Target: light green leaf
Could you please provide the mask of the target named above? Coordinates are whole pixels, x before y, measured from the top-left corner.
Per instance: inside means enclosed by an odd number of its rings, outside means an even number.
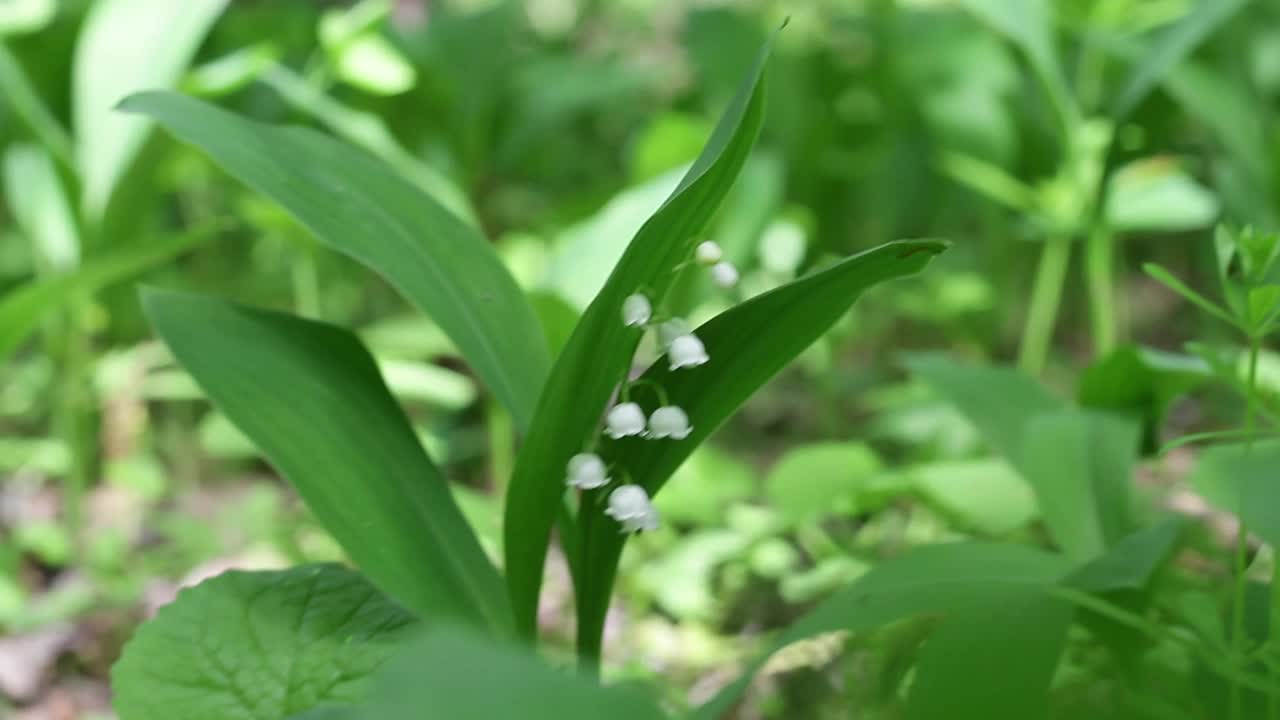
[[[192,69],[181,82],[182,91],[190,94],[207,97],[216,97],[229,94],[245,87],[257,79],[269,68],[276,64],[280,51],[269,42],[262,42],[232,52]]]
[[[600,452],[607,461],[629,471],[631,479],[655,495],[689,454],[765,383],[841,319],[863,291],[882,282],[921,271],[933,257],[947,248],[943,242],[922,240],[891,243],[851,257],[828,268],[751,299],[714,318],[695,330],[711,359],[702,366],[671,371],[665,358],[659,359],[642,378],[665,388],[671,402],[685,410],[693,427],[690,437],[678,441],[604,440]],[[598,637],[625,537],[618,532],[618,525],[602,512],[603,493],[593,492],[584,497],[583,533],[588,553],[578,590],[580,643]],[[640,390],[634,399],[650,411],[657,405]]]
[[[1133,66],[1112,106],[1111,113],[1114,118],[1123,118],[1139,105],[1170,71],[1176,67],[1223,24],[1249,3],[1249,0],[1199,0],[1193,9],[1180,20],[1163,31],[1151,47]]]
[[[449,626],[437,626],[409,643],[378,672],[367,700],[329,715],[308,714],[306,719],[333,718],[344,720],[398,720],[413,717],[448,718],[454,720],[517,718],[525,720],[656,720],[667,717],[654,702],[634,689],[602,687],[586,678],[551,668],[524,648],[500,645]]]
[[[1206,227],[1213,223],[1219,214],[1219,203],[1214,195],[1168,159],[1154,158],[1126,165],[1110,177],[1106,213],[1111,227],[1118,232],[1184,232]]]
[[[959,543],[923,547],[882,563],[842,591],[829,598],[782,633],[761,656],[752,661],[745,673],[695,712],[697,720],[714,720],[723,716],[767,659],[784,646],[821,633],[839,630],[862,632],[905,618],[964,610],[1006,597],[1012,591],[1046,589],[1064,574],[1069,565],[1061,558],[1029,547],[1001,544]]]
[[[882,463],[873,450],[863,443],[830,443],[797,448],[790,451],[776,463],[765,480],[765,493],[772,508],[778,510],[784,518],[794,522],[814,519],[824,515],[857,512],[858,491],[882,469]]]
[[[22,34],[37,31],[47,26],[54,18],[57,12],[57,0],[4,0],[0,5],[0,36]]]
[[[72,272],[56,275],[21,286],[0,298],[0,362],[12,353],[52,310],[128,278],[171,259],[210,237],[208,231],[193,231],[177,237],[171,236],[133,245],[123,245],[99,256]]]
[[[255,123],[202,102],[172,93],[147,93],[129,98],[122,107],[149,115],[181,139],[198,146],[235,177],[280,203],[324,243],[378,271],[446,332],[491,391],[511,411],[519,429],[527,428],[549,367],[548,351],[535,314],[490,244],[475,230],[374,158],[319,133],[299,128],[283,128]]]
[[[1035,720],[1045,718],[1049,709],[1048,691],[1064,648],[1073,613],[1071,605],[1035,589],[1015,588],[995,597],[982,600],[960,609],[933,632],[918,659],[905,715],[906,720],[989,720],[1002,719]]]
[[[371,675],[387,661],[417,623],[409,613],[386,598],[358,573],[331,564],[271,572],[229,572],[184,591],[136,633],[112,671],[115,710],[125,720],[282,720],[324,702],[351,702],[364,696]]]
[[[763,121],[762,75],[770,47],[765,45],[700,156],[665,203],[638,232],[565,346],[541,395],[536,416],[519,457],[509,489],[505,527],[506,571],[517,623],[523,634],[532,635],[546,552],[554,519],[561,508],[565,462],[587,444],[617,383],[626,372],[641,333],[622,324],[620,312],[625,297],[644,288],[655,298],[663,297],[674,282],[674,266],[691,256],[694,247],[743,165]]]
[[[28,127],[35,136],[60,163],[69,168],[74,166],[73,145],[70,136],[47,106],[16,58],[4,43],[0,41],[0,97]]]
[[[405,606],[427,618],[453,618],[501,633],[509,629],[511,618],[501,580],[458,509],[441,474],[427,457],[399,406],[389,392],[371,356],[351,333],[336,327],[283,314],[254,310],[197,295],[151,290],[143,295],[147,315],[176,357],[222,411],[254,442],[298,491],[319,520],[371,579]]]
[[[978,459],[929,463],[908,468],[906,474],[920,495],[931,504],[956,521],[961,527],[994,536],[1006,535],[1024,527],[1039,515],[1036,499],[1028,483],[1003,459]]]
[[[100,219],[118,183],[140,151],[150,126],[145,119],[115,113],[116,105],[127,96],[137,91],[170,88],[178,82],[202,41],[227,4],[228,0],[104,0],[93,4],[81,30],[74,58],[73,104],[78,166],[82,184],[82,205],[89,218]]]
[[[1069,558],[1081,562],[1094,558],[1132,529],[1130,490],[1139,437],[1137,424],[1104,414],[1075,410],[1047,412],[1023,419],[1026,427],[1022,454],[1013,460],[1036,493],[1045,524],[1057,544]]]
[[[80,259],[80,241],[74,213],[51,156],[40,148],[29,145],[13,145],[4,154],[4,186],[7,203],[19,225],[32,243],[39,269],[56,272],[64,272],[74,269]]]

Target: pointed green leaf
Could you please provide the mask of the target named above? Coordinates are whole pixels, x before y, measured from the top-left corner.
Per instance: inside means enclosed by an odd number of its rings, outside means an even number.
[[[0,362],[15,350],[48,313],[59,307],[168,261],[211,237],[208,231],[199,230],[132,245],[123,245],[97,257],[72,272],[54,275],[26,284],[0,297]]]
[[[32,133],[62,165],[69,168],[74,165],[73,144],[69,134],[42,99],[18,60],[4,43],[0,41],[0,96],[5,104],[28,126]]]
[[[1139,105],[1170,71],[1176,67],[1223,24],[1249,3],[1249,0],[1199,0],[1195,7],[1180,20],[1163,31],[1150,48],[1133,66],[1111,108],[1111,115],[1116,118],[1123,118]]]
[[[182,140],[197,145],[233,176],[281,204],[326,244],[379,272],[444,330],[495,395],[511,411],[519,429],[527,427],[549,366],[548,351],[535,314],[490,244],[475,230],[378,160],[322,134],[307,129],[278,127],[253,122],[189,97],[168,93],[146,93],[129,98],[121,107],[150,116]]]
[[[211,27],[220,15],[229,0],[104,0],[93,4],[81,30],[74,57],[74,120],[78,166],[83,188],[82,206],[91,220],[101,217],[116,187],[142,147],[150,128],[147,120],[114,112],[116,105],[129,94],[143,90],[175,87]]]
[[[918,660],[905,714],[906,720],[997,720],[1002,719],[1035,720],[1045,718],[1049,709],[1048,691],[1064,647],[1073,614],[1071,604],[1034,589],[1016,588],[994,598],[987,598],[961,609],[943,621],[928,640]]]
[[[752,661],[743,675],[698,710],[694,716],[700,720],[714,720],[722,717],[746,688],[752,677],[774,653],[786,645],[821,633],[839,630],[862,632],[902,619],[923,615],[955,612],[996,600],[1017,589],[1031,590],[1046,589],[1066,572],[1069,566],[1061,557],[1028,547],[1006,544],[959,543],[922,547],[882,563],[845,589],[829,598],[786,630],[766,651]]]
[[[80,241],[74,213],[51,156],[41,148],[30,145],[14,145],[5,152],[3,165],[4,185],[7,204],[23,232],[30,241],[40,270],[59,272],[68,271],[80,263]]]
[[[1160,566],[1170,558],[1188,522],[1184,518],[1172,517],[1135,532],[1117,542],[1103,554],[1075,571],[1065,580],[1065,584],[1091,592],[1135,591],[1145,589],[1149,585]]]
[[[1147,274],[1186,299],[1196,305],[1209,314],[1235,327],[1240,328],[1239,322],[1224,310],[1192,289],[1165,269],[1152,263],[1143,264],[1143,269]]]
[[[385,597],[359,574],[333,564],[267,572],[229,572],[184,591],[137,632],[112,670],[115,710],[125,720],[282,720],[321,703],[354,701],[364,696],[371,675],[382,666],[418,623],[411,614]]]
[[[422,450],[414,431],[387,388],[372,358],[352,333],[340,328],[279,313],[255,310],[199,295],[151,290],[142,299],[149,318],[176,357],[226,416],[251,438],[298,491],[321,522],[372,580],[406,607],[429,619],[450,617],[503,633],[511,621],[502,582],[456,505],[443,476]]]
[[[606,461],[626,470],[632,479],[654,496],[691,452],[764,384],[837,322],[864,291],[882,282],[921,271],[933,257],[947,248],[943,242],[923,240],[890,243],[851,257],[828,268],[754,298],[718,316],[695,330],[711,359],[702,366],[671,371],[665,357],[658,360],[642,378],[665,388],[671,403],[684,409],[691,423],[693,432],[686,439],[657,442],[633,439],[604,443],[600,451]],[[624,539],[616,522],[603,514],[603,492],[595,491],[584,496],[583,536],[587,544],[587,557],[577,590],[581,651],[594,652],[598,649],[581,646],[598,640]],[[641,388],[634,399],[650,411],[657,405]]]
[[[764,46],[700,156],[670,196],[638,232],[563,349],[544,390],[509,487],[505,526],[506,572],[518,627],[525,635],[532,635],[549,535],[564,495],[564,468],[569,458],[582,450],[594,433],[614,388],[626,372],[641,332],[622,325],[621,308],[626,297],[643,289],[656,299],[664,296],[675,280],[674,266],[692,256],[694,246],[741,169],[757,135],[763,119],[763,72],[771,44]]]

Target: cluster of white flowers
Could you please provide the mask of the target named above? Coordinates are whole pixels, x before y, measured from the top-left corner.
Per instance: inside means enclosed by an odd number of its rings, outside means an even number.
[[[655,326],[659,343],[666,352],[671,370],[699,367],[710,360],[703,342],[693,333],[691,325],[682,318],[674,317],[654,323],[653,303],[644,293],[634,293],[624,300],[621,312],[624,326],[644,329]],[[606,414],[604,433],[614,440],[630,437],[679,440],[687,438],[692,431],[688,415],[682,408],[666,403],[665,394],[657,388],[663,404],[646,417],[641,405],[627,400],[625,390],[622,401]],[[623,532],[636,532],[656,529],[660,520],[644,487],[626,482],[610,492],[605,513],[619,522]],[[595,453],[580,453],[569,459],[565,484],[574,489],[591,490],[606,487],[612,482],[607,464]],[[721,248],[714,242],[707,241],[699,244],[694,252],[697,263],[710,268],[712,279],[721,287],[732,287],[738,280],[738,270],[730,263],[723,260]]]

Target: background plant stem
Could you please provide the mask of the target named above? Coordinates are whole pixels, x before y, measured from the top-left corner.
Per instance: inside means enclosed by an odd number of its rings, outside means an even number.
[[[1019,366],[1023,371],[1038,376],[1044,369],[1053,334],[1070,256],[1071,242],[1070,235],[1054,235],[1049,237],[1042,251],[1019,355]]]
[[[1115,347],[1117,339],[1115,289],[1114,284],[1114,236],[1104,222],[1098,221],[1091,229],[1086,248],[1086,273],[1090,306],[1092,331],[1095,357],[1101,357],[1111,352]]]

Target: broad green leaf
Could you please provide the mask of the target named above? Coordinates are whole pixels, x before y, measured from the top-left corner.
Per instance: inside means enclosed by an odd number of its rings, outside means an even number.
[[[503,633],[510,628],[510,615],[501,581],[457,507],[443,476],[423,451],[406,417],[388,390],[371,356],[352,334],[340,328],[279,313],[260,311],[197,295],[153,290],[144,293],[144,308],[160,336],[221,411],[247,435],[297,489],[315,515],[373,581],[409,609],[428,619],[453,618]]]
[[[851,514],[857,512],[858,491],[882,469],[882,463],[874,451],[863,443],[829,443],[792,449],[776,463],[765,480],[765,493],[772,508],[778,510],[784,518],[794,522],[800,522],[835,513]]]
[[[74,57],[73,88],[74,129],[77,141],[77,162],[82,185],[82,205],[89,218],[97,219],[103,214],[115,188],[143,146],[150,126],[145,119],[115,113],[116,105],[127,96],[138,91],[170,88],[177,84],[202,41],[227,4],[228,0],[103,0],[93,4],[81,30]]]
[[[966,365],[940,355],[916,355],[908,358],[906,365],[913,374],[923,379],[936,393],[962,413],[977,429],[992,448],[1017,465],[1021,454],[1027,421],[1036,414],[1063,408],[1064,404],[1052,395],[1035,379],[1013,369]]]
[[[782,633],[765,651],[748,665],[746,672],[696,711],[695,717],[701,720],[714,720],[722,717],[746,688],[752,677],[775,652],[789,644],[821,633],[839,630],[862,632],[902,619],[924,615],[950,613],[997,601],[1012,591],[1046,589],[1066,572],[1068,565],[1061,557],[1023,546],[979,543],[958,543],[922,547],[882,563],[846,588],[829,598]]]
[[[352,702],[364,696],[372,674],[388,660],[417,624],[412,615],[385,597],[359,574],[334,564],[268,572],[228,572],[184,591],[136,633],[112,671],[115,710],[123,720],[282,720],[324,702]]]
[[[1126,344],[1084,370],[1078,383],[1077,398],[1081,406],[1125,414],[1143,424],[1143,451],[1152,452],[1158,447],[1161,427],[1170,406],[1178,397],[1213,379],[1214,373],[1203,359],[1188,355],[1174,354]]]
[[[274,90],[295,109],[313,118],[338,136],[378,156],[416,184],[424,191],[448,210],[469,223],[477,224],[473,207],[462,189],[452,180],[405,149],[391,132],[381,117],[373,113],[355,109],[340,102],[305,80],[284,65],[274,64],[262,73],[261,81]]]
[[[1045,413],[1023,419],[1026,429],[1022,453],[1013,460],[1036,493],[1044,522],[1055,541],[1069,558],[1082,562],[1096,557],[1131,530],[1130,487],[1139,438],[1137,424],[1116,417],[1078,410],[1064,410]]]
[[[750,152],[763,120],[763,73],[770,46],[764,46],[703,151],[671,195],[638,232],[583,317],[561,354],[539,400],[537,412],[517,462],[509,490],[505,526],[506,572],[518,628],[527,636],[534,633],[536,609],[550,532],[564,495],[563,474],[568,458],[581,451],[595,434],[601,415],[617,383],[627,372],[641,333],[622,324],[620,310],[626,297],[644,288],[655,298],[663,298],[675,281],[675,266],[690,257],[701,233],[724,198]]]
[[[1154,158],[1126,165],[1111,176],[1106,201],[1106,215],[1110,226],[1118,232],[1185,232],[1206,227],[1212,224],[1219,214],[1219,204],[1215,196],[1169,159]]]
[[[1049,709],[1048,691],[1063,650],[1073,614],[1071,605],[1035,589],[1015,588],[995,597],[983,599],[950,615],[931,635],[919,657],[905,715],[906,720],[1014,720],[1035,720],[1046,717]]]
[[[489,243],[476,231],[375,158],[312,130],[261,125],[194,99],[170,93],[146,93],[129,98],[122,107],[151,116],[179,138],[200,147],[232,175],[281,204],[323,242],[379,272],[446,332],[494,395],[511,411],[519,429],[527,428],[548,370],[548,352],[536,316]]]
[[[1134,63],[1130,73],[1112,105],[1111,113],[1116,119],[1128,116],[1164,78],[1222,25],[1248,4],[1250,0],[1198,0],[1194,8],[1180,20],[1163,31],[1150,48]]]
[[[342,720],[405,720],[422,717],[470,720],[509,718],[524,720],[658,720],[666,716],[653,701],[634,689],[603,687],[570,671],[552,669],[524,647],[501,645],[448,625],[435,627],[405,645],[375,676],[367,700],[327,715],[307,714],[307,720],[330,717]]]
[[[685,410],[692,425],[692,434],[684,440],[658,443],[633,439],[612,442],[605,440],[600,451],[606,460],[629,472],[631,479],[654,495],[695,448],[713,432],[759,388],[833,326],[865,290],[879,283],[921,271],[947,245],[936,240],[893,242],[846,259],[830,267],[742,303],[695,330],[711,359],[704,365],[672,372],[664,357],[647,370],[642,379],[665,388],[671,402]],[[625,536],[618,533],[618,525],[603,513],[604,493],[592,492],[584,497],[583,535],[588,545],[582,578],[577,587],[581,639],[598,638]],[[637,400],[649,411],[657,405],[639,392]]]
[[[166,237],[133,245],[122,245],[87,262],[74,271],[31,282],[0,297],[0,362],[13,352],[50,311],[168,261],[210,237],[208,231],[192,231],[183,235]]]
[[[69,134],[62,126],[42,99],[17,59],[4,43],[0,41],[0,98],[28,127],[32,133],[61,164],[69,168],[74,166],[73,144]]]
[[[80,242],[73,210],[51,156],[40,148],[29,145],[14,145],[5,152],[3,165],[4,187],[7,203],[19,225],[32,244],[40,268],[47,271],[64,272],[74,269],[80,259]]]
[[[1280,547],[1280,484],[1275,473],[1280,466],[1280,441],[1257,441],[1252,444],[1227,444],[1210,447],[1200,454],[1197,465],[1190,478],[1191,485],[1207,500],[1220,509],[1239,515],[1248,529],[1274,547]]]

